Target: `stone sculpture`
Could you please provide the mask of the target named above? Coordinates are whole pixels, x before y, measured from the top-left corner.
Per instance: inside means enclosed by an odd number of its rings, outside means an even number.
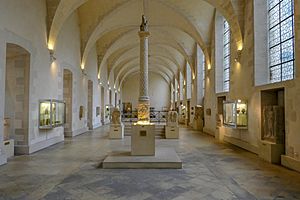
[[[284,108],[281,106],[264,106],[263,109],[263,133],[262,137],[264,140],[268,140],[277,143],[283,143],[284,135]]]
[[[178,115],[176,111],[169,111],[168,114],[168,119],[167,117],[168,125],[170,123],[174,124],[178,124]]]
[[[121,120],[120,116],[121,116],[120,112],[118,108],[114,108],[114,109],[112,113],[112,124],[121,124]]]
[[[203,130],[203,124],[204,114],[204,110],[202,106],[196,106],[195,109],[195,113],[193,123],[193,128],[196,130]]]
[[[148,21],[147,21],[145,16],[143,14],[142,17],[142,22],[140,26],[140,31],[148,32]]]

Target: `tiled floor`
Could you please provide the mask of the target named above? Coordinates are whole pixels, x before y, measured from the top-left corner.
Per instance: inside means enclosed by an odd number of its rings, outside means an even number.
[[[180,129],[180,140],[157,140],[157,145],[174,147],[183,161],[183,170],[115,170],[101,169],[99,165],[109,151],[130,150],[129,137],[122,141],[111,141],[107,139],[107,127],[79,136],[29,156],[19,156],[9,160],[8,164],[0,167],[0,199],[108,199],[140,200],[145,199],[155,199],[159,200],[168,199],[180,200],[203,199],[244,199],[248,200],[255,199],[300,199],[300,174],[276,165],[272,165],[260,160],[257,156],[235,147],[218,143],[211,137],[185,128]]]

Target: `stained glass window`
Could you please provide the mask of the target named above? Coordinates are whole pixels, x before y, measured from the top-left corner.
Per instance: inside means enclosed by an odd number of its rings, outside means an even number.
[[[202,63],[202,73],[203,85],[203,89],[202,87],[203,91],[203,96],[205,92],[205,71],[206,73],[205,66],[205,58],[204,54],[201,55],[203,56]]]
[[[277,82],[294,79],[294,63],[295,59],[294,52],[294,0],[269,0],[269,6],[268,10],[269,18],[269,56],[270,78],[270,82]]]
[[[223,42],[223,71],[223,90],[227,92],[228,91],[229,91],[230,72],[230,35],[230,27],[227,21],[224,18],[224,23]]]

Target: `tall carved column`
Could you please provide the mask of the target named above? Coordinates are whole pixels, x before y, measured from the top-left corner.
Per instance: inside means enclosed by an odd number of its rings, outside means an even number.
[[[150,34],[148,30],[148,25],[144,15],[142,18],[142,23],[140,27],[139,35],[140,39],[140,82],[139,95],[138,116],[138,122],[143,123],[149,123],[150,121],[150,99],[148,93],[148,38]]]

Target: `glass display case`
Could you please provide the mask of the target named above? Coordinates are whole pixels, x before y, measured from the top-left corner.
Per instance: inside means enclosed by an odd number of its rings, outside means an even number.
[[[223,104],[224,113],[223,118],[223,124],[226,126],[239,129],[247,129],[248,125],[248,109],[247,102],[245,101],[238,100],[236,101],[224,101]]]
[[[106,105],[105,108],[105,118],[109,119],[110,117],[111,108],[110,105]]]
[[[42,129],[51,129],[59,126],[63,126],[65,122],[65,104],[63,101],[53,100],[54,99],[50,99],[48,100],[41,100],[39,104],[39,128]]]

